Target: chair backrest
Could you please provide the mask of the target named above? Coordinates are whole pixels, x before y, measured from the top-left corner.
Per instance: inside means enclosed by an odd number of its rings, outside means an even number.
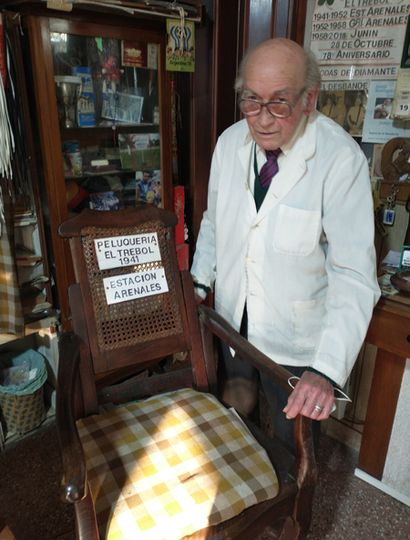
[[[197,313],[191,280],[187,274],[181,276],[178,266],[175,247],[173,228],[177,220],[175,215],[171,212],[148,205],[113,212],[86,210],[61,224],[59,228],[59,235],[69,239],[76,280],[76,284],[70,287],[69,296],[74,331],[84,340],[83,351],[87,351],[93,373],[98,377],[115,369],[136,366],[143,370],[154,360],[158,360],[186,350],[193,363],[193,385],[205,389],[207,385],[207,379],[203,364],[203,357]]]

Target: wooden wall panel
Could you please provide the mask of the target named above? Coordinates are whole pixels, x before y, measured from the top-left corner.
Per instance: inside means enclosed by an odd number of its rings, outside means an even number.
[[[276,1],[272,0],[249,0],[249,16],[248,35],[244,42],[250,47],[251,47],[268,38],[272,37],[272,30],[273,26],[272,24]]]
[[[240,28],[242,9],[241,0],[215,0],[215,7],[214,32],[213,30],[215,52],[214,52],[213,75],[213,90],[212,88],[214,119],[212,133],[212,145],[214,146],[219,135],[237,119],[237,111],[234,84],[241,55],[239,43],[240,35]]]
[[[196,27],[196,69],[191,81],[190,131],[190,157],[189,199],[191,228],[190,235],[191,253],[195,245],[203,212],[206,207],[208,180],[213,147],[212,142],[212,124],[214,117],[212,99],[212,44],[211,21],[207,20],[201,26]],[[207,17],[213,14],[208,11]]]

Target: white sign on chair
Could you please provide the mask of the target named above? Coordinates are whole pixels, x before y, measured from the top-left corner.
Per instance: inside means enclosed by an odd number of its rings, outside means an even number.
[[[143,234],[120,236],[94,239],[94,243],[99,269],[104,270],[121,267],[151,263],[161,260],[157,232]],[[168,286],[163,266],[153,269],[107,277],[103,281],[107,301],[109,305],[144,297],[168,292]]]
[[[161,258],[157,232],[150,233],[103,238],[99,238],[94,240],[95,247],[98,264],[100,270],[104,270],[114,268],[159,261]]]
[[[141,272],[137,272],[109,277],[103,279],[104,287],[108,305],[153,295],[165,293],[169,290],[163,266],[158,268]]]

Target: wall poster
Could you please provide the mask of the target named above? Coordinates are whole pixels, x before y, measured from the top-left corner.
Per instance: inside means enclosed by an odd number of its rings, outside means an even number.
[[[309,0],[309,16],[311,17],[310,32],[307,45],[315,55],[319,62],[322,78],[326,89],[343,90],[365,90],[369,80],[396,80],[402,56],[407,17],[410,12],[410,1],[403,0]],[[334,80],[340,82],[333,84]]]
[[[370,81],[396,81],[402,60],[407,21],[410,13],[410,0],[308,0],[306,27],[308,31],[305,40],[305,47],[311,50],[318,60],[322,79],[321,91],[318,101],[318,109],[341,125],[354,137],[366,137],[362,140],[377,139],[371,142],[384,142],[387,135],[396,131],[392,126],[393,122],[390,115],[390,126],[386,131],[386,122],[374,122],[367,112]],[[383,125],[383,136],[375,137],[375,128]],[[393,96],[389,92],[390,108]]]

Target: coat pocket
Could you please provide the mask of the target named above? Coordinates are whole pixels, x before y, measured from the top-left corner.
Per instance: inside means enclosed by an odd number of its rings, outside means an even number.
[[[273,237],[273,246],[275,250],[279,252],[293,255],[306,256],[313,252],[318,243],[321,229],[321,216],[320,211],[315,211],[295,208],[280,204]]]

